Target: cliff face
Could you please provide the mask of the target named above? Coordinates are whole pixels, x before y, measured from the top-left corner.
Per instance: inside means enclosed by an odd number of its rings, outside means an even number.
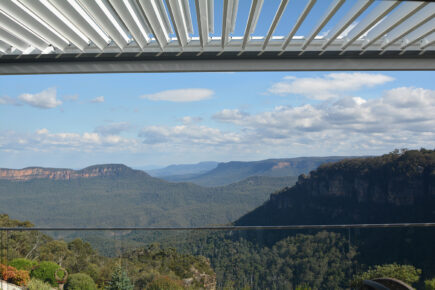
[[[424,150],[418,151],[414,150],[401,153],[393,153],[377,157],[353,159],[349,159],[334,163],[323,165],[308,175],[300,175],[295,186],[284,189],[271,195],[270,200],[261,207],[241,218],[238,222],[243,224],[294,223],[327,223],[331,222],[347,223],[394,221],[421,221],[435,218],[435,150]]]
[[[105,165],[97,165],[88,167],[81,170],[63,169],[32,167],[21,169],[0,169],[0,179],[16,181],[24,181],[34,179],[42,178],[56,180],[67,180],[79,178],[87,178],[103,176],[119,176],[125,174],[147,174],[143,172],[134,170],[122,164],[109,164]]]

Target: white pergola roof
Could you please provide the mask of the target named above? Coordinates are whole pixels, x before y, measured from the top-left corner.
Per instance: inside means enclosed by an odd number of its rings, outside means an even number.
[[[261,17],[262,10],[276,0],[249,0],[250,6],[243,33],[237,36],[234,32],[240,4],[237,0],[42,0],[0,0],[0,74],[57,73],[126,72],[205,71],[294,70],[390,70],[435,69],[435,1],[357,0],[281,0],[265,34],[261,36],[253,36]],[[304,6],[294,23],[283,36],[274,32],[288,9],[292,9],[296,2],[303,2]],[[314,22],[306,20],[315,7],[326,2],[330,5]],[[328,23],[339,16],[327,33],[320,34]],[[308,33],[300,34],[301,25],[309,26]],[[220,34],[215,33],[216,23],[221,24]],[[214,15],[222,15],[220,20]]]

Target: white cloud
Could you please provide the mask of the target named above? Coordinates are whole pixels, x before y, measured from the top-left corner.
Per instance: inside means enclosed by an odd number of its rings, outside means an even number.
[[[111,123],[107,125],[99,126],[94,129],[94,132],[98,133],[104,136],[112,135],[116,135],[120,134],[120,133],[128,130],[131,129],[131,125],[127,122],[120,122],[116,123]]]
[[[17,99],[12,98],[8,96],[2,96],[4,97],[0,97],[0,105],[19,105],[16,100]]]
[[[151,126],[143,128],[139,134],[145,144],[158,144],[162,143],[185,144],[190,144],[213,145],[235,143],[240,142],[240,138],[237,133],[229,132],[222,132],[221,130],[204,126],[190,125],[180,125],[172,127],[162,126]]]
[[[53,133],[46,128],[42,128],[32,133],[19,133],[11,131],[3,132],[0,136],[0,150],[5,151],[36,151],[40,152],[61,151],[93,152],[98,151],[106,152],[115,151],[132,151],[136,150],[139,143],[136,139],[129,139],[114,135],[104,135],[95,132],[73,133],[69,132]]]
[[[214,119],[221,122],[234,124],[240,128],[240,136],[241,142],[255,142],[259,144],[266,144],[296,147],[302,144],[328,150],[333,153],[340,148],[355,149],[364,147],[369,149],[399,147],[412,147],[427,146],[431,148],[435,146],[435,113],[435,90],[428,90],[420,88],[402,87],[387,91],[381,98],[367,100],[357,97],[344,97],[332,102],[327,102],[316,106],[306,105],[295,107],[276,107],[274,110],[252,115],[242,113],[237,110],[224,110],[214,115]]]
[[[182,123],[186,125],[187,124],[198,123],[202,121],[203,119],[200,117],[185,116],[180,119],[180,120]]]
[[[209,99],[214,95],[214,91],[208,89],[196,88],[188,88],[190,89],[185,89],[167,90],[152,94],[148,94],[141,96],[141,98],[150,100],[155,101],[160,101],[183,102],[192,102],[204,100]]]
[[[345,93],[357,91],[363,88],[373,87],[379,85],[392,81],[394,79],[389,76],[381,74],[357,73],[332,73],[324,76],[325,77],[307,78],[298,78],[291,76],[284,77],[282,81],[276,83],[271,86],[268,91],[271,93],[283,96],[293,94],[300,95],[317,100],[325,100],[341,96]]]
[[[49,88],[39,93],[33,94],[26,93],[18,96],[18,99],[23,102],[31,106],[46,109],[50,108],[54,108],[61,105],[62,103],[63,102],[57,99],[56,89],[54,88]]]
[[[105,101],[104,96],[101,96],[97,97],[91,100],[90,102],[93,103],[103,103]]]

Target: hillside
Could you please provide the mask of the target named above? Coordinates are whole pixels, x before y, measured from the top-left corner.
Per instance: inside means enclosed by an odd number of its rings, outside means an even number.
[[[145,170],[148,174],[154,177],[175,176],[185,176],[189,175],[192,176],[205,173],[215,168],[218,164],[218,162],[210,161],[205,161],[207,162],[202,162],[194,164],[182,164],[170,165],[166,167],[162,168],[149,170]]]
[[[0,189],[0,213],[6,213],[14,218],[33,221],[38,226],[192,226],[227,223],[235,219],[264,202],[267,198],[268,194],[280,188],[294,184],[296,178],[290,177],[273,178],[269,177],[253,177],[237,183],[222,187],[206,188],[190,183],[172,183],[152,177],[140,170],[135,170],[123,165],[110,164],[89,167],[82,170],[36,168],[19,170],[1,170]]]
[[[315,169],[320,165],[325,163],[338,161],[348,157],[333,156],[331,157],[306,157],[279,159],[272,159],[248,162],[234,161],[217,164],[216,168],[201,174],[193,175],[190,173],[186,175],[170,175],[168,176],[160,175],[160,178],[170,181],[181,181],[190,182],[204,186],[221,186],[240,181],[252,176],[267,176],[272,177],[297,176],[303,173],[307,173]]]
[[[422,149],[421,151],[412,150],[401,153],[396,152],[377,157],[350,159],[323,165],[308,175],[299,176],[297,184],[291,188],[287,188],[271,195],[268,202],[238,220],[235,224],[242,225],[313,224],[355,223],[425,222],[435,220],[435,151]]]

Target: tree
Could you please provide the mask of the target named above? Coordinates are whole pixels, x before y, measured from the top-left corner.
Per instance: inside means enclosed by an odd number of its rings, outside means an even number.
[[[133,290],[133,285],[130,280],[126,273],[121,267],[121,265],[118,265],[115,269],[114,273],[113,273],[111,281],[109,281],[108,285],[105,290]]]
[[[97,288],[94,281],[93,280],[89,275],[82,273],[75,273],[77,274],[72,274],[68,279],[67,283],[65,285],[65,289],[68,290],[79,290],[83,289],[92,290],[96,290]]]
[[[351,282],[351,286],[357,288],[361,288],[364,280],[369,280],[377,278],[381,278],[385,277],[398,279],[408,284],[412,284],[416,282],[420,279],[421,271],[420,269],[416,269],[413,265],[400,265],[393,263],[395,264],[377,265],[372,267],[367,271],[363,273],[354,276]]]

